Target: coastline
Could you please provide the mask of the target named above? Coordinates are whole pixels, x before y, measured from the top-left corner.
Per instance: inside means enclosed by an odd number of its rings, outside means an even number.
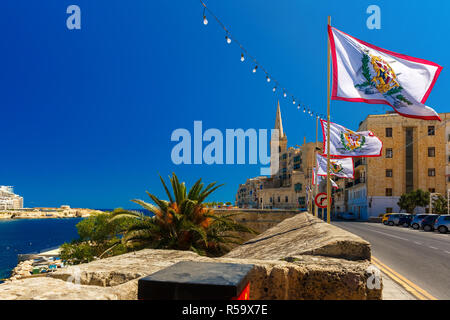
[[[33,219],[37,219],[76,218],[83,218],[91,216],[91,214],[99,213],[103,212],[99,210],[80,208],[71,208],[67,209],[55,208],[47,208],[43,209],[37,208],[32,209],[0,210],[0,221],[5,220]]]

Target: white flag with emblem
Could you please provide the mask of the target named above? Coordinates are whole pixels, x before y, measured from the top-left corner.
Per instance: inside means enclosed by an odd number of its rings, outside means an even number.
[[[370,131],[355,132],[335,123],[330,122],[330,156],[353,157],[377,157],[382,155],[382,141]],[[321,119],[321,123],[323,132],[323,149],[326,155],[327,135],[326,136],[327,129],[327,121]]]
[[[320,185],[321,183],[325,178],[322,176],[317,176],[316,172],[316,168],[313,168],[313,184],[316,185]],[[330,178],[330,183],[331,181],[332,188],[338,189],[339,188],[336,182]]]
[[[354,167],[352,158],[348,157],[349,158],[334,158],[330,159],[330,174],[338,177],[354,179]],[[317,153],[317,163],[318,167],[317,176],[327,176],[327,160],[326,156],[323,156]]]
[[[383,49],[355,38],[329,25],[328,32],[331,48],[333,70],[332,87],[332,99],[354,102],[363,102],[373,104],[385,104],[390,106],[399,114],[405,117],[418,118],[428,120],[440,120],[439,115],[431,108],[424,105],[441,71],[442,67],[433,62],[408,56]]]

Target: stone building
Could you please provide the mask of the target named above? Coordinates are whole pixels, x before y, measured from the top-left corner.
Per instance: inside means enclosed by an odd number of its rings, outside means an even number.
[[[440,113],[441,121],[430,121],[403,117],[395,113],[389,113],[378,115],[370,115],[360,123],[358,131],[370,130],[383,141],[383,153],[381,157],[365,158],[354,158],[355,180],[338,179],[339,190],[334,195],[334,207],[336,212],[353,212],[362,219],[367,219],[371,216],[375,217],[385,213],[401,211],[396,203],[402,194],[417,189],[439,193],[445,197],[450,186],[450,125],[445,123],[450,119],[450,113]],[[416,213],[426,210],[424,208],[417,208]]]
[[[314,159],[315,143],[308,143],[304,142],[300,148],[290,147],[287,146],[287,136],[283,129],[280,107],[278,102],[275,124],[275,129],[279,129],[279,138],[277,142],[279,147],[279,163],[278,170],[276,173],[271,160],[271,169],[272,175],[269,177],[258,177],[248,179],[245,184],[240,184],[236,196],[236,206],[243,208],[278,208],[289,209],[296,208],[305,209],[307,205],[306,188],[310,183],[312,176],[312,167],[314,163]],[[271,145],[276,141],[271,140]],[[321,143],[316,143],[319,148]]]
[[[23,197],[20,196],[16,194],[14,194],[13,187],[9,186],[0,186],[0,209],[6,210],[11,209],[22,209],[23,207]]]

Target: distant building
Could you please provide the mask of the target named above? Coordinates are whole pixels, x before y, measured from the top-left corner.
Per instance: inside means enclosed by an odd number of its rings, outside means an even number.
[[[400,211],[397,202],[402,194],[418,189],[431,192],[438,193],[445,197],[450,186],[450,124],[445,124],[450,118],[450,113],[440,113],[441,121],[428,121],[403,117],[395,113],[377,115],[370,115],[360,123],[359,131],[370,130],[383,141],[383,153],[381,157],[354,159],[355,173],[355,180],[338,179],[339,190],[335,193],[334,206],[336,212],[353,212],[362,219],[367,219],[372,216],[376,217],[381,214]],[[416,213],[426,210],[423,208],[416,208]]]
[[[0,209],[6,210],[11,209],[22,209],[23,207],[23,197],[22,197],[18,195],[14,194],[13,187],[9,186],[0,186]]]
[[[279,129],[279,168],[278,172],[270,171],[274,173],[269,177],[263,176],[247,179],[246,183],[239,186],[236,196],[236,205],[241,208],[276,208],[291,209],[295,208],[306,209],[307,205],[306,188],[310,183],[312,176],[312,168],[314,160],[315,143],[308,143],[304,142],[301,148],[287,147],[287,137],[283,129],[280,107],[278,102],[275,124],[275,129]],[[319,142],[316,146],[320,146]],[[275,142],[271,141],[271,144]]]

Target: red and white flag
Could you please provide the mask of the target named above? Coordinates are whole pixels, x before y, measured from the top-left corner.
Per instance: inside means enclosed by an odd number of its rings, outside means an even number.
[[[316,168],[313,168],[313,185],[320,185],[320,184],[325,178],[322,176],[317,176],[316,172]],[[332,188],[338,189],[339,188],[336,182],[330,178],[330,180]]]
[[[431,108],[424,105],[443,67],[429,61],[412,57],[386,50],[355,38],[329,25],[328,32],[331,48],[333,71],[332,99],[354,102],[363,102],[373,104],[385,104],[391,106],[400,116],[430,120],[440,120],[439,115]]]
[[[347,157],[381,157],[383,142],[370,131],[355,132],[338,124],[330,122],[330,156]],[[323,132],[323,149],[327,154],[327,121],[321,119],[321,123]]]
[[[345,158],[336,158],[330,159],[330,175],[334,175],[338,177],[354,179],[354,168],[353,159],[349,157]],[[317,174],[319,176],[327,176],[327,160],[326,156],[321,155],[317,153],[317,169],[318,167]]]

